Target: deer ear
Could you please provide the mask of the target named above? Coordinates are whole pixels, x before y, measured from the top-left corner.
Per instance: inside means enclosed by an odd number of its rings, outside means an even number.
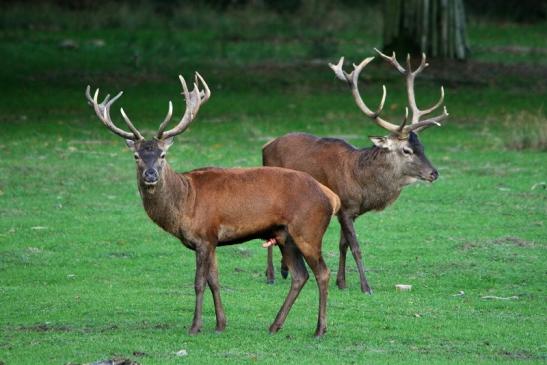
[[[135,141],[127,139],[125,140],[127,145],[130,149],[134,151],[135,147]]]
[[[382,137],[370,136],[369,138],[373,143],[377,147],[389,149],[391,144],[390,145],[389,141],[387,137]]]

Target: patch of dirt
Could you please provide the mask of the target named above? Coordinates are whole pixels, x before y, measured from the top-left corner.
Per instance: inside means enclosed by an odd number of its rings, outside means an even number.
[[[485,241],[469,242],[464,242],[459,248],[465,251],[480,248],[485,248],[494,245],[510,246],[526,248],[530,248],[535,247],[535,243],[533,241],[529,241],[516,237],[511,236],[507,236]]]
[[[136,328],[141,329],[168,329],[172,327],[172,325],[168,323],[150,323],[146,321],[143,321],[142,323],[136,326]]]
[[[52,325],[45,323],[41,324],[39,324],[28,326],[20,326],[16,328],[17,331],[26,332],[70,332],[74,330],[74,329],[68,326],[62,325]]]
[[[534,242],[521,239],[521,238],[509,236],[508,237],[504,237],[493,240],[492,243],[498,245],[510,245],[520,247],[535,247]]]
[[[86,365],[138,365],[140,364],[128,358],[119,357],[115,357],[111,359],[101,360],[89,363],[83,364]]]
[[[542,356],[537,356],[526,351],[519,351],[513,352],[507,351],[503,351],[499,354],[501,355],[508,358],[518,360],[524,360],[539,359],[543,359],[546,357]]]

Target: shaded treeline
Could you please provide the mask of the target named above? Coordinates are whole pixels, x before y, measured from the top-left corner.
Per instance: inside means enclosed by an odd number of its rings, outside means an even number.
[[[324,0],[141,0],[137,1],[123,0],[115,3],[126,3],[136,7],[145,3],[153,8],[157,14],[169,15],[173,7],[186,6],[206,6],[222,11],[232,8],[250,6],[261,7],[267,10],[282,13],[289,13],[301,10],[305,8],[311,11],[316,8],[344,5],[351,6],[377,6],[383,1],[379,0],[338,0],[334,1]],[[523,22],[533,22],[547,20],[547,2],[543,0],[464,0],[465,7],[472,16],[488,17],[493,19]],[[46,3],[53,4],[66,9],[77,10],[98,8],[112,2],[111,0],[102,1],[86,0],[33,0],[29,1],[5,1],[3,7],[15,3]]]

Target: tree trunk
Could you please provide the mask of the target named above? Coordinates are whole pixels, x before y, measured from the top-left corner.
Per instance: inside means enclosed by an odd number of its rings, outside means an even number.
[[[466,59],[469,51],[467,43],[465,14],[463,0],[384,0],[384,41],[383,50],[390,53],[394,51],[402,54],[409,53],[413,55],[424,53],[429,57],[438,58],[445,58],[462,60]]]

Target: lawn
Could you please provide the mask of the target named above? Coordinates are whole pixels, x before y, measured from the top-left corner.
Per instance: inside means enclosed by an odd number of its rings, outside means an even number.
[[[354,262],[348,257],[348,289],[339,291],[335,285],[338,256],[338,224],[334,219],[324,238],[324,255],[331,272],[328,306],[328,332],[321,340],[314,339],[318,293],[313,278],[307,283],[278,335],[267,333],[291,283],[279,277],[274,286],[265,285],[265,252],[259,241],[218,249],[221,291],[229,323],[224,333],[215,335],[212,297],[205,293],[204,328],[198,336],[188,336],[194,305],[194,254],[152,223],[144,212],[136,186],[133,157],[124,142],[103,127],[86,104],[83,91],[88,83],[106,93],[126,92],[119,102],[139,129],[151,137],[166,113],[168,99],[174,102],[176,116],[184,111],[177,75],[201,71],[211,88],[213,95],[189,130],[177,138],[167,159],[179,172],[205,166],[259,166],[263,143],[290,131],[304,131],[323,136],[339,136],[358,146],[370,146],[367,136],[384,133],[358,111],[346,87],[336,79],[325,63],[344,55],[353,63],[371,55],[382,40],[377,10],[362,10],[371,22],[364,26],[356,9],[339,9],[331,13],[329,28],[317,30],[315,17],[290,18],[243,9],[231,11],[216,23],[216,12],[193,13],[184,7],[167,22],[146,20],[146,9],[121,9],[76,15],[49,8],[26,11],[17,6],[4,9],[0,24],[0,303],[0,364],[78,364],[122,356],[142,364],[198,363],[341,363],[457,363],[546,362],[547,352],[545,283],[547,190],[546,126],[547,70],[545,59],[547,25],[502,24],[480,21],[470,23],[470,43],[477,46],[474,60],[466,64],[433,61],[417,86],[418,103],[434,102],[443,83],[450,120],[441,128],[430,129],[421,136],[429,157],[442,176],[433,184],[420,183],[406,188],[396,203],[383,212],[364,215],[355,223],[374,295],[361,294]],[[363,72],[363,96],[374,105],[379,99],[383,82],[388,87],[387,117],[397,121],[403,113],[405,96],[402,79],[378,60]],[[395,292],[395,284],[412,284],[411,292]],[[484,299],[485,295],[512,299]],[[112,117],[121,122],[116,108]],[[65,47],[68,39],[77,47]],[[187,356],[174,355],[184,349]]]

